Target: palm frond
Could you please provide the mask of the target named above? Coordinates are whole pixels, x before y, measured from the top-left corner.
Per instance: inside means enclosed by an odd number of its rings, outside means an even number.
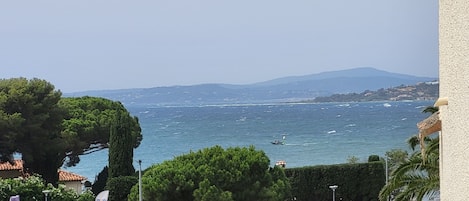
[[[387,196],[394,195],[396,200],[406,200],[413,199],[422,200],[423,197],[434,195],[439,189],[439,138],[429,138],[424,141],[428,145],[428,149],[425,150],[427,157],[423,158],[421,151],[416,151],[395,169],[391,172],[391,176],[389,181],[380,192],[379,196],[380,200],[386,200]]]
[[[423,113],[433,113],[431,114],[438,112],[439,110],[439,108],[437,107],[431,106],[429,106],[425,108],[422,112]]]
[[[420,144],[420,141],[418,135],[415,135],[411,137],[407,140],[407,143],[410,147],[412,150],[413,151],[415,151],[415,148],[418,147],[416,146]]]

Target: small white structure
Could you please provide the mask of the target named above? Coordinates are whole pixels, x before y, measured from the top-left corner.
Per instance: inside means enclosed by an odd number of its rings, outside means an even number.
[[[20,196],[18,195],[14,196],[11,196],[9,199],[9,201],[20,201]]]
[[[106,190],[101,192],[96,196],[95,201],[108,201],[109,190]]]
[[[282,167],[283,168],[287,167],[286,166],[286,162],[284,160],[281,160],[277,161],[275,165],[278,166]]]

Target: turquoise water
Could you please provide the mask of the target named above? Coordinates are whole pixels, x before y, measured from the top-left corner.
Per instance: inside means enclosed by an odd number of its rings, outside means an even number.
[[[416,123],[429,116],[421,112],[425,107],[433,104],[433,102],[419,102],[378,102],[354,103],[289,104],[216,105],[182,107],[126,106],[132,114],[139,117],[143,135],[143,141],[134,153],[134,161],[142,160],[142,169],[154,164],[169,160],[176,156],[203,148],[218,145],[225,147],[242,146],[254,146],[258,149],[263,150],[270,158],[272,165],[279,160],[285,160],[287,167],[296,167],[323,164],[345,163],[350,156],[358,157],[362,161],[366,161],[369,155],[373,154],[382,155],[390,149],[407,149],[406,139],[417,133]],[[87,177],[91,182],[107,163],[107,150],[80,157],[82,161],[75,167],[66,169]],[[280,140],[285,134],[285,145],[273,145],[271,141]],[[134,166],[138,169],[138,165],[135,161]]]

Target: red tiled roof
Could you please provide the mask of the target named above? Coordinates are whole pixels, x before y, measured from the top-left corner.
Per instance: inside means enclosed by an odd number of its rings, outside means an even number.
[[[83,181],[87,179],[86,177],[70,172],[63,170],[59,169],[58,171],[59,175],[59,181]],[[14,170],[18,170],[19,171],[23,170],[23,161],[21,160],[15,160],[15,164],[13,165],[8,162],[6,162],[0,163],[0,171]]]
[[[61,170],[59,168],[58,174],[59,172],[59,181],[83,181],[87,179],[86,177],[73,173],[67,171]]]
[[[6,162],[0,163],[0,171],[5,170],[5,171],[8,170],[22,170],[23,168],[23,164],[22,160],[14,160],[15,164],[13,165],[8,162]]]

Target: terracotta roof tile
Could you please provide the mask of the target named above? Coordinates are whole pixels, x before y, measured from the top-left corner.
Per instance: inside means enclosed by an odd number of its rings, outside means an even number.
[[[63,170],[59,169],[58,171],[59,175],[59,181],[83,181],[87,179],[86,177],[70,172]],[[15,164],[13,165],[8,162],[6,162],[0,163],[0,171],[14,170],[18,170],[19,171],[23,170],[23,161],[21,160],[15,160]]]
[[[22,170],[23,168],[23,164],[22,160],[14,160],[15,164],[13,165],[8,162],[6,162],[0,163],[0,171],[3,170]]]
[[[63,170],[59,170],[59,181],[83,181],[87,179],[86,177],[70,172]]]

